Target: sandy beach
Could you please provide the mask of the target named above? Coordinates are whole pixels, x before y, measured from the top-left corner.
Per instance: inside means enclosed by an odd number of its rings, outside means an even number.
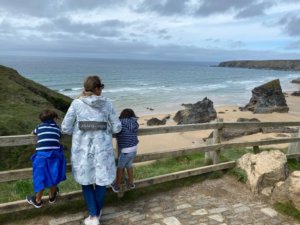
[[[139,145],[139,154],[152,152],[169,151],[176,149],[201,146],[207,144],[202,140],[210,134],[212,130],[202,130],[200,131],[188,132],[143,136],[139,137],[140,142]],[[289,112],[287,113],[254,114],[250,111],[244,112],[240,111],[237,106],[230,106],[215,107],[218,118],[223,118],[224,122],[236,122],[238,118],[256,118],[263,122],[267,122],[300,121],[300,97],[292,96],[288,93],[286,100],[289,107]],[[176,122],[172,119],[176,112],[168,114],[154,114],[140,117],[139,120],[140,128],[149,128],[146,121],[154,117],[161,119],[171,114],[170,120],[169,118],[165,126],[171,126],[176,125]],[[257,134],[249,135],[229,140],[232,141],[248,141],[261,140],[269,138],[276,138],[279,133],[270,133],[266,134],[258,133]],[[286,148],[289,144],[280,144],[272,146],[265,146],[267,147],[282,148]],[[177,110],[183,109],[182,107]],[[285,134],[289,136],[291,134]]]

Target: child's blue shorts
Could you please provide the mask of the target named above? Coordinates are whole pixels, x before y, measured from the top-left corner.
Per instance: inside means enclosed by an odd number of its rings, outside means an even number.
[[[120,153],[118,160],[118,166],[116,167],[121,168],[132,168],[132,164],[134,159],[136,156],[136,152],[132,152],[130,153]]]

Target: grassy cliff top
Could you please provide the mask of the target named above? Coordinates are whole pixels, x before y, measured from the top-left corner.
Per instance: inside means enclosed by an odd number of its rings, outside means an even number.
[[[72,100],[72,99],[56,92],[44,86],[23,77],[14,69],[3,66],[0,65],[0,136],[10,135],[27,134],[31,132],[39,122],[38,116],[41,111],[48,108],[54,110],[62,117],[67,110]]]

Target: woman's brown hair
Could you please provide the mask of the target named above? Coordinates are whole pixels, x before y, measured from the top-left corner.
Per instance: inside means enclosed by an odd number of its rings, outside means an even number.
[[[104,86],[101,82],[101,80],[99,76],[89,76],[85,79],[84,83],[84,87],[85,91],[90,92],[95,92],[95,89],[98,88],[104,88]]]

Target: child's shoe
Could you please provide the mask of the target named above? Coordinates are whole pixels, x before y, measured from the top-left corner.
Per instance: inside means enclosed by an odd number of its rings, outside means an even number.
[[[87,225],[100,225],[100,223],[97,217],[93,217],[93,218],[90,216],[84,219],[84,224]]]
[[[37,203],[36,200],[36,196],[34,195],[28,195],[26,198],[27,202],[32,205],[36,208],[41,208],[43,204],[42,199],[41,202]]]
[[[52,204],[56,202],[58,194],[59,194],[59,189],[57,186],[56,191],[57,192],[55,192],[53,197],[50,197],[49,195],[49,203]]]
[[[130,184],[128,182],[127,188],[130,190],[135,189],[135,184],[134,183]]]
[[[110,185],[110,186],[115,193],[118,193],[120,190],[120,188],[115,182]]]

